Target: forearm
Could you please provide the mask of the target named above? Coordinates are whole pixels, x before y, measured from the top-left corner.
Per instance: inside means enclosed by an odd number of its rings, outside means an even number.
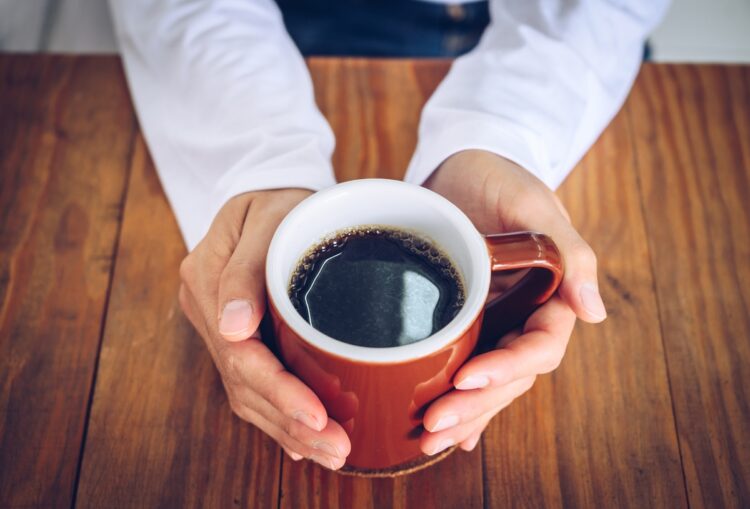
[[[334,140],[329,127],[315,105],[311,81],[303,60],[284,28],[280,13],[272,1],[244,2],[228,0],[209,2],[126,0],[110,0],[119,42],[138,116],[161,180],[190,250],[202,238],[216,213],[229,198],[245,191],[289,187],[318,189],[335,183],[330,163]]]
[[[407,180],[421,184],[443,160],[462,149],[482,149],[501,155],[528,169],[553,189],[559,184],[588,149],[621,106],[639,69],[645,38],[659,20],[666,7],[667,1],[635,2],[625,7],[601,0],[519,3],[492,0],[491,5],[492,22],[475,50],[457,60],[446,78],[426,105],[421,118],[418,147],[407,173]]]

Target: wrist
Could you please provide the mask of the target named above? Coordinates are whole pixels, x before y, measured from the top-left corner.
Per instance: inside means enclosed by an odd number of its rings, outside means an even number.
[[[468,175],[473,180],[487,178],[496,173],[530,174],[529,172],[519,165],[504,157],[492,152],[476,149],[471,149],[458,152],[445,159],[436,169],[424,184],[431,188],[436,185],[440,187],[447,186],[464,186]]]
[[[302,199],[314,193],[311,190],[302,188],[293,188],[281,188],[249,191],[238,194],[229,199],[227,203],[234,201],[245,202],[253,201],[254,199],[265,198],[288,198],[293,198],[297,197]]]
[[[506,158],[489,151],[479,150],[466,150],[454,154],[445,160],[425,183],[426,187],[448,199],[462,209],[482,233],[509,231],[519,217],[524,217],[533,209],[555,200],[550,190],[530,172]],[[530,209],[527,204],[534,204]]]
[[[231,223],[242,225],[251,209],[264,211],[261,217],[270,221],[279,221],[293,208],[304,199],[314,193],[310,190],[298,188],[282,188],[278,189],[250,191],[238,194],[229,199],[216,216],[228,218]]]
[[[256,203],[258,207],[287,208],[291,208],[314,192],[310,190],[299,188],[280,188],[274,189],[250,191],[236,195],[228,200],[225,205],[225,208],[236,209],[238,208],[246,210],[251,203]]]

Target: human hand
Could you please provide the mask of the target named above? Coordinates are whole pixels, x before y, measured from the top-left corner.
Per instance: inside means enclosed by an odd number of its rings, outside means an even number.
[[[569,215],[555,195],[536,177],[511,161],[486,151],[470,150],[458,153],[447,159],[426,182],[425,186],[449,199],[466,213],[480,232],[484,234],[528,230],[545,233],[555,241],[564,259],[565,273],[557,293],[527,319],[522,331],[514,331],[499,339],[497,349],[470,359],[456,374],[453,381],[455,389],[435,401],[427,410],[424,417],[425,432],[421,438],[421,449],[427,454],[435,454],[455,444],[466,450],[472,450],[492,417],[532,387],[537,375],[553,371],[560,364],[577,317],[592,324],[606,319],[606,311],[598,291],[596,258],[592,250],[571,225]]]
[[[266,306],[265,281],[265,264],[268,247],[279,223],[293,207],[312,193],[299,188],[245,193],[228,201],[215,218],[206,236],[181,264],[180,271],[182,282],[179,293],[180,304],[187,317],[203,338],[219,372],[233,412],[242,419],[255,425],[278,442],[295,461],[305,457],[333,470],[342,467],[350,450],[349,438],[343,428],[328,416],[324,407],[313,391],[288,371],[261,341],[258,328]]]

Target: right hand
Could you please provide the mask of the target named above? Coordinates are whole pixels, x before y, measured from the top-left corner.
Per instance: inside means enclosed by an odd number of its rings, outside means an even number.
[[[183,311],[203,338],[220,374],[233,412],[244,420],[252,423],[274,439],[295,461],[305,457],[333,470],[342,467],[350,450],[350,441],[344,429],[327,415],[325,408],[312,390],[285,369],[283,365],[261,341],[258,327],[265,311],[266,303],[264,272],[267,250],[277,226],[292,208],[312,193],[298,188],[244,193],[229,200],[217,215],[205,237],[180,265],[181,284],[179,299]]]

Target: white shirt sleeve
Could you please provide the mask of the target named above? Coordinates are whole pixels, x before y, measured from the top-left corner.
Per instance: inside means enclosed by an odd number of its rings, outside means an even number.
[[[593,143],[623,104],[640,67],[645,39],[664,14],[669,2],[665,0],[590,0],[522,1],[490,0],[491,22],[476,49],[455,61],[449,73],[424,108],[420,123],[418,145],[407,172],[406,180],[420,184],[449,156],[464,149],[483,149],[503,156],[528,169],[553,189],[558,186]]]
[[[218,0],[199,2],[183,0],[109,0],[128,80],[140,123],[163,185],[189,250],[193,248],[206,233],[214,216],[228,199],[245,191],[290,187],[319,189],[335,183],[330,159],[334,146],[332,131],[315,105],[311,80],[303,59],[285,29],[280,12],[273,0]]]

